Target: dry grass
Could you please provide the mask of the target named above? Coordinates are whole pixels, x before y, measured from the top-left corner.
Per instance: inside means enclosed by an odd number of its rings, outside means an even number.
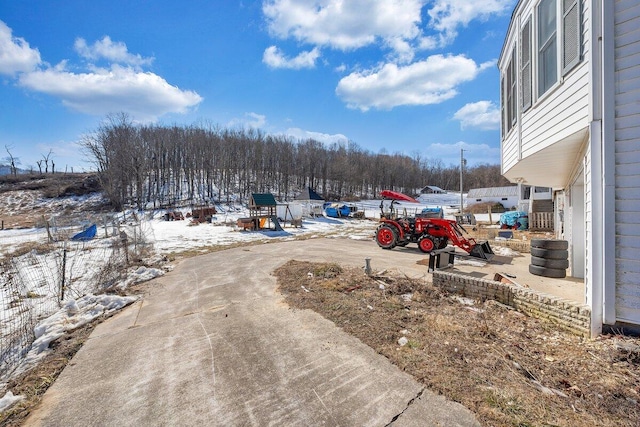
[[[0,426],[20,426],[35,407],[39,404],[48,388],[52,385],[71,359],[80,348],[98,323],[105,319],[101,318],[93,321],[64,335],[50,344],[51,349],[48,355],[33,368],[11,380],[7,385],[7,390],[12,390],[14,395],[23,395],[25,399],[15,404],[7,410],[0,413]]]
[[[99,183],[94,175],[83,173],[70,174],[56,173],[55,175],[21,174],[16,177],[10,176],[0,176],[0,219],[5,229],[13,229],[39,227],[43,227],[45,223],[45,218],[55,214],[66,216],[83,215],[87,212],[76,212],[74,208],[62,205],[63,197],[72,196],[81,196],[100,191]],[[107,212],[111,209],[105,204],[90,207],[91,212]],[[46,203],[40,203],[45,200],[49,201]]]
[[[482,425],[501,426],[636,426],[640,424],[640,342],[634,338],[618,336],[605,336],[598,340],[586,340],[554,329],[551,324],[528,317],[498,303],[490,301],[468,306],[434,288],[428,283],[397,277],[368,277],[359,270],[345,270],[334,264],[320,264],[292,261],[276,271],[280,289],[290,307],[316,311],[371,347],[434,391],[462,404],[474,412]],[[404,336],[409,341],[401,347],[397,341]]]

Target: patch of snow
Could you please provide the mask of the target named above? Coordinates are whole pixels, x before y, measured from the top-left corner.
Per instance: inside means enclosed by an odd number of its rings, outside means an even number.
[[[43,320],[34,328],[35,340],[17,372],[23,372],[34,364],[47,354],[50,343],[60,337],[66,332],[82,326],[102,315],[112,313],[134,302],[138,298],[131,296],[103,295],[87,295],[77,300],[70,300],[59,310],[54,314]]]
[[[165,271],[156,268],[152,268],[140,266],[135,271],[131,272],[127,275],[126,279],[119,284],[118,285],[119,288],[124,289],[133,284],[139,283],[150,280],[165,274]]]
[[[479,259],[478,259],[462,258],[464,259],[460,259],[456,260],[456,264],[459,265],[465,265],[477,267],[484,267],[486,264],[486,262]]]
[[[520,253],[508,247],[498,246],[494,246],[496,247],[492,247],[494,254],[501,256],[510,257],[518,256],[521,254]]]
[[[25,399],[25,396],[20,395],[14,396],[12,392],[8,391],[1,399],[0,397],[0,412],[4,411],[9,408],[16,403]]]
[[[460,303],[464,305],[471,306],[475,305],[475,300],[457,295],[453,295],[451,298]]]

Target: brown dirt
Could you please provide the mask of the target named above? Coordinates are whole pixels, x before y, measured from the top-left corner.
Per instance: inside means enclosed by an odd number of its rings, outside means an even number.
[[[482,425],[503,426],[634,426],[640,425],[640,340],[630,337],[606,335],[596,340],[588,340],[557,330],[549,323],[525,316],[497,302],[489,301],[467,305],[433,287],[430,283],[399,277],[368,277],[359,269],[344,269],[338,265],[291,261],[276,271],[280,290],[291,308],[314,310],[359,339],[434,391],[464,405],[475,413]],[[398,340],[403,336],[407,338],[406,346],[399,345]]]

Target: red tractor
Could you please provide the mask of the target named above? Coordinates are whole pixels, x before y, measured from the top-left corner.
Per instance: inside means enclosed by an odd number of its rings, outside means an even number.
[[[392,249],[396,246],[405,246],[411,243],[417,243],[419,248],[422,252],[429,253],[435,250],[446,248],[449,242],[465,251],[472,256],[488,260],[493,256],[493,252],[488,242],[478,242],[474,239],[464,237],[465,231],[456,221],[438,218],[425,218],[415,217],[393,218],[393,215],[386,215],[382,212],[380,224],[376,232],[376,242],[382,249]],[[393,214],[393,204],[398,200],[418,202],[412,198],[400,193],[385,190],[381,193],[384,198],[391,198],[391,211]],[[381,202],[381,212],[383,206]]]

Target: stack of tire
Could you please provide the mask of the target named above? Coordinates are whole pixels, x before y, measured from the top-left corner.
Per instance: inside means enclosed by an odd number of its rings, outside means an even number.
[[[531,239],[531,262],[529,266],[529,272],[535,275],[552,278],[562,278],[566,277],[566,270],[568,267],[568,242],[565,240],[539,239]]]

